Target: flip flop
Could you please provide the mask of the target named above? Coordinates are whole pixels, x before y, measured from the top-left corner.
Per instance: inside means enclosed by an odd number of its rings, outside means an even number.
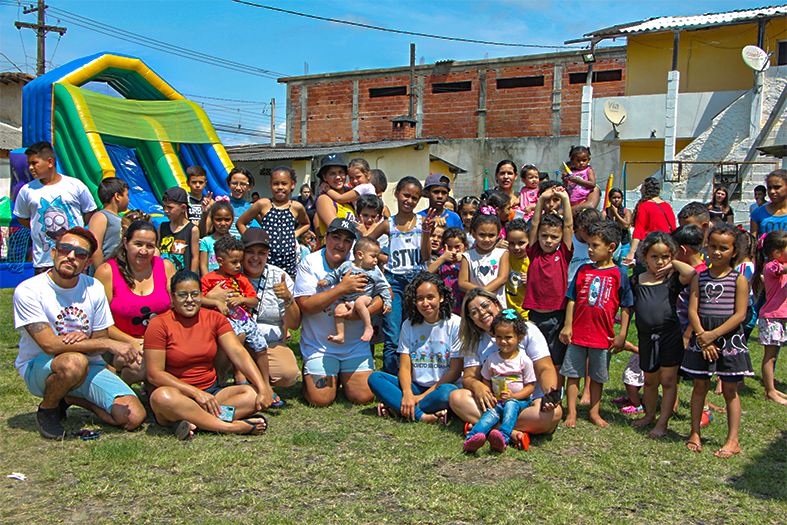
[[[447,426],[449,422],[449,417],[448,410],[444,410],[442,415],[438,415],[438,423],[442,426]]]
[[[281,408],[287,406],[287,403],[278,396],[278,394],[274,393],[273,394],[273,401],[271,405],[270,404],[270,408]]]
[[[516,436],[512,436],[511,444],[515,449],[529,451],[530,440],[528,432],[519,432]]]
[[[464,434],[465,438],[469,432],[473,427],[472,423],[466,422],[463,429]]]
[[[256,429],[259,425],[263,425],[266,427],[260,435],[265,432],[268,428],[268,422],[264,415],[260,414],[255,414],[249,418],[240,420],[243,422],[252,426],[248,431],[241,434],[242,435],[251,435]],[[262,423],[253,423],[250,421],[252,418],[263,419]]]
[[[719,449],[718,451],[714,453],[714,456],[720,458],[724,459],[728,459],[740,454],[741,452],[740,450],[736,451],[734,451],[723,449]]]
[[[186,420],[180,420],[171,425],[171,427],[175,436],[178,440],[187,440],[191,435],[191,424]]]
[[[379,417],[386,418],[390,417],[387,411],[387,408],[384,403],[379,403],[377,407],[377,412]]]
[[[702,451],[702,447],[701,443],[698,443],[687,439],[686,444],[687,448],[691,451],[697,453],[701,453]]]

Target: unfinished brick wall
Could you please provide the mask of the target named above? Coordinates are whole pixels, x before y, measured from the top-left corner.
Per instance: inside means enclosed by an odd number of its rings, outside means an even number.
[[[577,55],[568,57],[558,57],[542,63],[519,65],[485,65],[472,68],[451,67],[447,73],[437,74],[420,69],[416,72],[423,82],[423,116],[421,136],[454,139],[477,138],[479,129],[479,90],[482,74],[486,75],[486,106],[484,132],[485,138],[528,137],[552,137],[554,73],[556,64],[562,66],[560,105],[560,136],[579,135],[582,83],[570,84],[571,73],[587,73],[587,67]],[[306,144],[349,142],[353,140],[352,123],[353,77],[348,75],[337,79],[310,78],[307,82],[294,81],[290,84],[292,136],[293,143],[301,144],[300,113],[301,86],[305,84],[307,91],[307,123]],[[409,98],[407,94],[371,98],[369,89],[403,87],[409,93],[409,75],[397,70],[396,75],[368,78],[358,75],[358,141],[365,142],[401,138],[401,134],[394,131],[391,119],[408,113]],[[594,66],[594,71],[624,70],[620,80],[593,83],[595,97],[621,96],[625,95],[625,58],[602,58]],[[506,79],[543,76],[543,85],[506,88],[498,88],[498,79]],[[471,81],[471,90],[446,93],[433,93],[433,84]]]

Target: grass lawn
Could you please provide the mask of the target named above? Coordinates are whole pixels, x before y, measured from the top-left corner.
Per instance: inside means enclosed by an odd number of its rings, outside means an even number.
[[[38,400],[29,394],[13,366],[19,337],[12,324],[11,290],[0,290],[0,473],[0,523],[294,523],[573,523],[787,523],[787,408],[764,402],[759,376],[762,347],[750,345],[757,379],[749,379],[742,396],[741,456],[722,461],[711,454],[725,442],[727,420],[721,414],[703,431],[704,453],[691,453],[683,446],[689,429],[689,383],[680,385],[680,407],[665,438],[652,441],[629,425],[632,417],[620,413],[611,400],[626,394],[620,377],[629,355],[613,356],[611,378],[602,398],[602,415],[612,425],[604,430],[587,423],[587,407],[582,407],[576,430],[560,428],[551,436],[534,436],[529,453],[511,449],[497,456],[486,448],[476,455],[462,454],[462,423],[455,417],[448,428],[378,419],[374,405],[356,407],[340,397],[331,407],[319,409],[306,406],[298,386],[278,391],[291,405],[269,414],[270,430],[261,437],[227,436],[198,433],[191,441],[179,442],[150,416],[140,430],[129,433],[101,424],[88,410],[70,408],[66,429],[90,428],[101,432],[100,440],[51,442],[40,439],[33,420]],[[787,383],[787,356],[778,362],[776,377]],[[4,478],[13,471],[26,474],[26,482]],[[722,396],[709,395],[712,403],[724,406]]]

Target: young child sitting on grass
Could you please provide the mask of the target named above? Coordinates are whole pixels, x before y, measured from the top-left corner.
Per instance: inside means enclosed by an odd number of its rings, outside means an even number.
[[[388,314],[391,310],[392,300],[389,285],[378,266],[378,258],[380,251],[378,240],[368,237],[363,237],[357,240],[353,248],[355,260],[345,262],[336,269],[328,273],[325,278],[318,281],[317,286],[321,288],[331,287],[341,281],[347,273],[365,275],[368,280],[363,294],[350,294],[341,297],[334,310],[334,319],[336,330],[336,335],[330,335],[326,338],[332,342],[340,344],[344,343],[344,324],[345,316],[350,313],[355,313],[364,321],[364,331],[361,337],[363,341],[370,341],[373,335],[373,327],[368,309],[369,305],[375,296],[382,296],[384,305],[383,314]]]

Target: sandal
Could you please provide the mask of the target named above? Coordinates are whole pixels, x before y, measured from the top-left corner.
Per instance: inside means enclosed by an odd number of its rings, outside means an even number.
[[[687,439],[686,444],[688,450],[698,453],[702,452],[702,447],[701,443],[695,442]]]
[[[515,435],[512,435],[511,444],[515,449],[520,450],[529,451],[530,440],[528,432],[519,432]]]
[[[192,434],[191,425],[187,420],[179,420],[171,425],[171,427],[175,436],[178,440],[185,440],[189,439]]]
[[[438,418],[438,422],[441,426],[446,427],[449,423],[449,411],[444,409],[442,414],[435,414]]]
[[[287,403],[282,399],[274,392],[272,398],[273,396],[273,401],[271,405],[270,404],[270,408],[281,408],[287,406]]]
[[[467,435],[473,427],[472,423],[466,422],[463,429],[464,434],[465,438]]]
[[[379,417],[386,418],[390,417],[389,416],[386,405],[383,403],[379,403],[377,407],[377,412]]]
[[[267,431],[268,427],[268,423],[267,419],[264,415],[260,414],[255,414],[249,418],[240,420],[243,422],[251,426],[251,427],[247,432],[243,432],[241,435],[250,435],[256,430],[258,426],[263,425],[265,427],[259,435]],[[249,420],[253,419],[251,418],[262,419],[262,423],[253,423]]]

